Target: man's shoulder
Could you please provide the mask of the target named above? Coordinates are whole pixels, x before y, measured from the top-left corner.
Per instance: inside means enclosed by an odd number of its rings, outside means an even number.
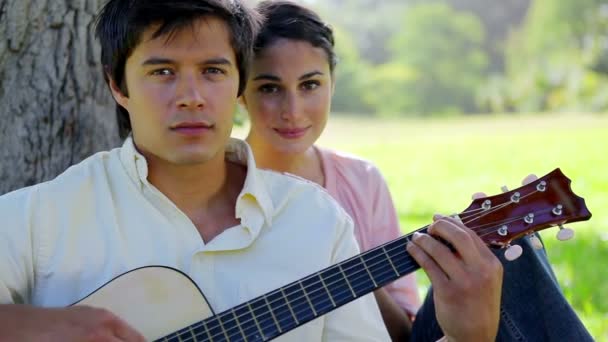
[[[103,178],[107,172],[109,162],[117,156],[112,156],[117,152],[113,151],[98,152],[90,156],[78,163],[71,166],[53,179],[33,185],[15,190],[4,195],[0,196],[0,203],[19,201],[25,201],[34,194],[43,195],[47,194],[51,196],[55,195],[64,194],[69,191],[78,188],[86,187],[96,180]]]
[[[318,208],[332,210],[342,215],[347,215],[344,210],[327,191],[325,188],[314,182],[299,176],[289,173],[263,169],[257,169],[262,177],[274,202],[283,202],[288,200],[294,202],[316,200]]]

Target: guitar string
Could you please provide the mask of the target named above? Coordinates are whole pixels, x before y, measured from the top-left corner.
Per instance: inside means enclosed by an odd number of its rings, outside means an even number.
[[[313,297],[316,292],[325,290],[325,288],[317,288],[309,293],[309,299],[310,297],[313,301],[314,300],[318,299],[320,297]],[[269,304],[274,304],[280,300],[284,300],[286,303],[276,308],[275,311],[279,309],[289,305],[288,300],[285,298],[280,298]],[[236,320],[238,320],[239,316],[238,317],[235,313],[231,312],[234,316],[234,318],[226,322],[226,323],[230,323]],[[387,252],[392,252],[397,249],[401,250],[404,247],[400,246],[396,246],[391,250],[387,250]],[[322,280],[318,282],[310,284],[307,287],[320,284]],[[381,261],[371,265],[371,267],[376,266],[381,263],[385,262]],[[407,264],[403,264],[408,267],[414,264],[408,261]],[[363,271],[359,271],[361,272],[353,273],[353,277],[357,275],[357,273],[361,274],[365,273]],[[266,297],[270,296],[270,295],[278,293],[277,289],[274,293],[270,293],[266,295]],[[374,257],[368,260],[369,261],[373,261],[374,259],[380,257],[378,256],[374,256]],[[517,219],[513,219],[509,222],[517,221],[521,218],[515,218]],[[338,282],[328,283],[329,286],[332,285],[336,284]],[[213,338],[218,336],[219,335],[225,335],[222,333],[214,336],[210,336]],[[387,268],[387,269],[388,273],[392,273],[391,269]],[[419,231],[424,229],[429,226],[426,226],[416,231]],[[304,281],[306,279],[302,279],[301,281],[297,283],[298,286],[300,284],[299,283]],[[221,315],[217,315],[219,316],[215,319],[219,321]],[[248,323],[252,320],[251,319],[248,321],[242,322],[244,323]],[[383,272],[385,273],[379,274],[381,276],[386,274],[387,272]],[[353,280],[357,280],[361,278],[360,277],[357,277]],[[234,329],[238,328],[238,321],[237,323],[237,327],[231,328]],[[484,235],[480,235],[480,237],[482,237],[488,234],[482,234]],[[318,274],[316,274],[312,276],[321,276]],[[227,312],[222,315],[224,316],[229,313]],[[357,265],[356,265],[355,265],[350,268],[357,267]],[[295,286],[296,284],[291,284],[291,286]],[[193,325],[192,328],[198,328]],[[471,229],[475,229],[478,227],[474,227]],[[402,252],[406,252],[404,248]],[[302,313],[298,310],[298,314]],[[325,298],[325,295],[321,295],[324,296],[321,298]],[[286,287],[282,289],[289,289]],[[307,305],[307,309],[309,306],[311,305]],[[267,321],[263,321],[264,324]],[[379,255],[383,257],[385,256],[381,255]],[[494,225],[497,223],[493,223]],[[382,247],[384,246],[380,246],[378,247]],[[269,307],[271,310],[273,309]],[[549,211],[548,209],[546,212]],[[494,233],[494,231],[491,232]],[[229,335],[232,336],[232,334]],[[499,206],[495,207],[496,208]],[[368,268],[370,267],[369,265]],[[344,293],[339,293],[342,294]],[[252,315],[254,314],[249,314]],[[295,323],[295,318],[294,321]],[[281,322],[283,321],[282,319]]]
[[[239,328],[238,318],[244,316],[244,315],[237,316],[234,312],[238,306],[232,310],[216,316],[215,320],[220,320],[220,316],[225,316],[229,313],[233,315],[235,318],[226,321],[226,323],[231,323],[237,321],[235,326],[227,329],[225,334],[223,331],[217,334],[210,336],[212,340],[221,336],[227,335],[229,339],[236,335],[237,336],[242,336],[241,330],[243,325],[250,322],[254,319],[250,319],[241,323],[241,328]],[[302,310],[296,310],[296,308],[300,308],[301,305],[292,306],[295,316],[297,316],[303,313],[309,311],[314,314],[313,310],[310,309],[311,305],[304,303],[306,309]],[[326,290],[324,288],[318,288],[308,293],[310,298],[312,302],[321,298],[326,298],[326,295],[324,294],[315,297],[314,294],[320,291]],[[271,302],[272,304],[276,303],[280,300],[285,301],[285,304],[281,304],[281,305],[274,309],[275,312],[282,308],[284,309],[289,306],[287,298],[282,298]],[[297,320],[294,316],[292,320],[290,316],[281,319],[277,319],[280,327],[286,320],[297,324]],[[398,254],[402,254],[407,257],[409,255],[405,249],[400,246],[396,247],[389,251],[391,252],[398,250]],[[175,337],[179,337],[184,334],[191,336],[187,339],[183,340],[185,342],[190,340],[199,336],[199,334],[192,336],[190,332],[183,332]],[[387,275],[388,273],[393,274],[394,270],[388,267],[381,273],[377,275],[381,277]],[[352,274],[353,276],[364,275],[367,279],[366,271],[361,271]],[[262,321],[261,320],[260,325],[264,325],[270,321],[271,322],[273,321],[272,317],[267,319]],[[346,289],[345,291],[339,292],[333,295],[335,297],[352,291]],[[376,266],[380,264],[385,264],[385,261],[375,262],[371,267]],[[245,328],[247,332],[251,329],[259,330],[256,325],[249,328]],[[407,259],[407,264],[403,264],[409,267],[414,264]],[[192,330],[201,327],[196,324],[191,326]],[[356,277],[350,282],[360,280],[362,277]],[[332,309],[333,307],[330,303],[330,307],[321,308],[322,311],[328,308]],[[309,284],[308,287],[312,285],[317,285],[322,282],[316,282],[318,283]],[[327,285],[333,285],[339,283],[336,281]],[[255,315],[252,313],[247,313],[253,317]],[[375,257],[369,260],[370,261],[374,260]],[[270,306],[269,307],[270,310],[274,310]],[[268,294],[266,297],[270,296],[272,294]],[[519,220],[517,219],[513,219],[512,221]],[[290,286],[294,286],[297,284],[293,284]],[[216,328],[220,328],[219,324]],[[393,258],[397,256],[398,255],[394,255]],[[550,211],[549,209],[544,212]],[[425,229],[423,228],[418,230]]]
[[[237,335],[242,335],[238,326],[238,319],[244,315],[237,316],[233,309],[232,310],[216,316],[215,320],[220,320],[222,316],[226,316],[230,313],[235,317],[230,320],[226,321],[226,323],[231,323],[236,321],[237,326],[229,329],[230,331],[238,328]],[[313,286],[317,286],[322,284],[322,279],[319,273],[317,273],[301,280],[297,283],[292,284],[287,286],[294,286],[299,285],[304,281],[313,277],[318,276],[320,280],[315,283],[312,283],[306,286],[308,287]],[[311,300],[311,301],[326,297],[324,293],[318,297],[313,296],[318,292],[326,290],[325,287],[320,287],[310,292],[311,293],[306,292]],[[484,216],[492,212],[499,210],[504,207],[515,203],[510,201],[492,208],[483,212],[483,215],[478,216]],[[488,225],[496,226],[498,224],[508,223],[520,220],[522,218],[516,218],[509,221],[497,222],[493,222],[485,225],[481,225],[476,227],[470,227],[478,233],[481,232],[475,229]],[[274,304],[281,300],[285,301],[285,303],[274,309],[276,312],[279,309],[283,309],[289,306],[288,299],[283,297],[268,303],[270,304]],[[402,250],[405,256],[409,255],[405,249],[400,244],[391,249],[387,250],[387,253],[392,253],[396,250]],[[361,279],[361,277],[356,276],[361,275],[368,277],[367,270],[364,271],[360,271],[352,274],[353,277],[355,277],[351,282]],[[383,258],[383,259],[387,257],[383,253],[368,260],[368,262],[374,261],[374,259]],[[381,261],[374,263],[370,265],[365,265],[370,268],[386,262],[382,259]],[[378,275],[382,276],[387,274],[385,273],[392,273],[395,271],[390,268],[386,268],[386,272]],[[278,294],[280,288],[274,291],[264,296],[264,297],[268,297],[274,294]],[[482,234],[478,236],[482,237],[491,234],[495,233],[495,228],[492,228],[490,233]],[[199,327],[204,323],[200,322],[189,327],[195,329]],[[414,265],[414,263],[409,260],[407,260],[406,264],[402,264],[407,267]],[[326,287],[337,284],[340,280],[327,284],[326,283]],[[212,339],[225,334],[223,332],[209,337],[213,338]],[[458,215],[466,214],[480,210],[474,209],[467,212],[464,212]],[[469,223],[475,220],[479,219],[479,217],[476,217],[464,223]],[[345,272],[353,268],[358,267],[358,265],[354,265],[349,268],[344,270]],[[310,309],[307,309],[303,311],[297,311],[297,314],[300,314],[305,311],[314,311]],[[420,231],[425,229],[429,226],[427,225],[415,231]],[[179,337],[183,334],[189,334],[189,332],[183,332],[175,337]],[[244,321],[241,325],[246,323],[250,323],[252,319],[247,320],[249,321]],[[392,241],[384,245],[376,247],[380,248],[390,243],[394,242],[396,241]],[[269,319],[262,321],[262,324],[273,319]],[[340,295],[351,291],[350,290],[337,294]],[[232,332],[228,335],[226,330],[226,334],[230,337],[233,336]],[[288,287],[284,287],[280,289],[288,290]],[[305,308],[309,308],[312,305],[308,304]],[[522,199],[532,194],[531,193],[521,198]],[[406,236],[406,238],[413,234],[413,232]],[[247,313],[252,316],[256,314],[253,313]],[[298,308],[300,306],[295,306],[291,309]],[[392,256],[394,259],[398,254]],[[377,249],[375,248],[374,250],[370,250],[369,253]],[[472,216],[469,216],[464,218],[467,219]],[[269,309],[274,310],[268,305]],[[280,322],[284,322],[283,318]],[[294,318],[294,323],[297,320]],[[548,210],[544,212],[551,211]],[[238,305],[235,309],[239,307]]]

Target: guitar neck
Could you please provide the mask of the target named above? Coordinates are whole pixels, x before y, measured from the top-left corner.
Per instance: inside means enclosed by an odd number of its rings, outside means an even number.
[[[265,341],[270,340],[373,291],[391,282],[416,270],[420,267],[405,249],[406,245],[410,238],[409,234],[363,253],[266,294],[192,325],[162,339],[159,341],[232,341],[236,340],[257,341]]]

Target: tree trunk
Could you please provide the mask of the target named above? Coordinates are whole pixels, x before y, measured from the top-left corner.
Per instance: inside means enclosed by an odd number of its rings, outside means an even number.
[[[113,101],[103,79],[99,58],[99,44],[94,38],[94,16],[102,4],[102,0],[0,0],[0,194],[53,178],[69,167],[95,152],[117,146],[120,142],[116,126]]]

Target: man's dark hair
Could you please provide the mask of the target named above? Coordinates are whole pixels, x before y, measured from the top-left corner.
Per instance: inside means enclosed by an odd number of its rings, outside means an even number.
[[[254,47],[254,53],[257,54],[280,38],[290,39],[304,41],[309,43],[315,47],[321,48],[326,52],[330,69],[332,74],[337,63],[337,59],[334,49],[334,38],[332,28],[325,24],[321,19],[314,11],[296,3],[289,1],[277,1],[268,0],[260,2],[255,9],[263,16],[264,20],[255,42]]]
[[[96,19],[96,35],[101,45],[101,62],[103,67],[105,80],[109,84],[110,78],[114,81],[124,95],[128,97],[128,91],[124,77],[126,60],[140,42],[143,32],[152,25],[160,24],[159,28],[153,33],[153,38],[172,34],[176,31],[193,24],[197,20],[204,17],[215,17],[221,19],[227,24],[231,37],[231,45],[234,49],[239,76],[239,84],[238,93],[239,97],[245,88],[253,44],[259,25],[257,13],[250,9],[240,0],[110,0],[104,5]],[[118,122],[119,134],[124,139],[131,131],[131,124],[127,110],[116,103],[116,113]]]

